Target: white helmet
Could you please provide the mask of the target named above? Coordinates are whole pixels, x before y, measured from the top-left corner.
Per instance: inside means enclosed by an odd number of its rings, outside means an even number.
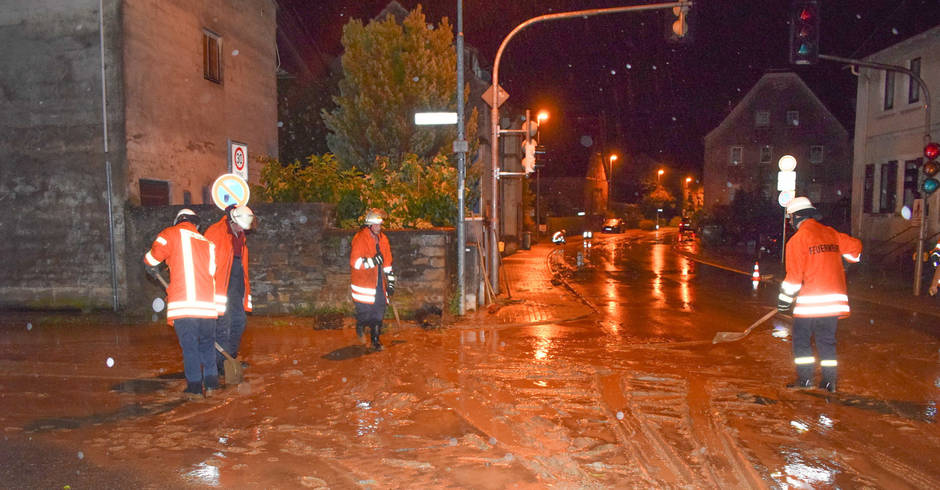
[[[811,202],[808,198],[804,197],[795,197],[788,202],[786,206],[786,213],[792,215],[797,212],[808,209],[815,209]]]
[[[254,216],[250,208],[246,204],[241,206],[237,206],[231,210],[229,215],[231,220],[241,228],[245,230],[251,229],[254,220]]]
[[[371,208],[366,214],[364,220],[365,224],[369,225],[378,224],[382,224],[384,219],[384,212],[375,208]]]
[[[195,212],[188,208],[182,208],[176,215],[174,221],[174,226],[184,221],[189,222],[193,224],[198,226],[198,217]]]

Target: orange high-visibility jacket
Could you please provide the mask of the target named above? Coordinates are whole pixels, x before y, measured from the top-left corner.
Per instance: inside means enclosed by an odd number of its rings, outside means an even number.
[[[786,244],[786,277],[781,286],[782,292],[790,296],[798,294],[793,311],[793,317],[824,317],[837,316],[841,318],[848,317],[850,312],[846,288],[845,275],[842,260],[854,263],[859,262],[862,249],[861,241],[822,224],[809,217],[801,224],[796,232]]]
[[[193,224],[186,222],[162,230],[143,259],[147,265],[155,266],[165,260],[170,270],[170,281],[167,291],[167,322],[172,325],[175,318],[217,318],[218,315],[214,299],[215,291],[215,258],[214,245],[201,235]]]
[[[368,227],[363,227],[354,237],[351,244],[350,262],[351,272],[351,291],[353,300],[359,303],[374,304],[377,291],[379,268],[384,272],[382,279],[382,287],[385,288],[387,284],[384,275],[392,273],[392,264],[393,260],[388,238],[381,230],[377,238]],[[376,253],[376,243],[378,243],[383,259],[381,267],[377,267],[373,260]]]
[[[231,266],[234,254],[233,245],[233,234],[228,216],[224,217],[212,225],[206,230],[205,237],[212,242],[215,246],[217,268],[215,277],[216,281],[216,288],[215,299],[220,316],[225,313],[227,302],[227,292],[230,280]],[[252,311],[252,305],[248,265],[248,254],[247,241],[243,239],[240,253],[244,279],[244,290],[243,307],[246,312]]]

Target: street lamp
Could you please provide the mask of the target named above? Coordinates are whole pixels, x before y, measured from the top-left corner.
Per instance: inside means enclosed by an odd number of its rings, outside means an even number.
[[[657,173],[657,183],[659,186],[661,176],[664,174],[664,170],[663,169],[659,169]]]
[[[535,166],[536,174],[536,202],[535,204],[536,208],[535,213],[536,237],[539,240],[541,231],[540,214],[540,165],[536,164]],[[540,143],[540,129],[542,122],[549,119],[549,113],[544,110],[540,110],[536,118],[537,120],[537,133],[536,137],[537,145],[537,151]]]

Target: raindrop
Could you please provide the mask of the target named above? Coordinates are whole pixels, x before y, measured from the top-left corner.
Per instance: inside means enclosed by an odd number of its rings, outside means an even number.
[[[870,324],[872,325],[874,324],[874,320],[872,319],[870,319]]]
[[[344,376],[341,380],[341,382],[345,383],[347,382],[347,378],[345,377]]]
[[[108,357],[106,361],[106,364],[109,368],[114,366],[115,362],[113,358],[109,357]]]
[[[305,215],[301,215],[298,219],[298,222],[302,224],[306,223],[307,222],[307,218]]]
[[[512,454],[513,453],[506,453],[503,459],[506,461],[512,461],[514,458]]]
[[[283,121],[278,121],[277,126],[278,127],[280,128],[284,126],[284,125]]]
[[[861,14],[856,14],[856,19],[861,20],[862,16],[861,18]]]
[[[498,441],[494,438],[496,437],[490,437],[489,442],[491,445],[495,445],[497,442]]]
[[[656,65],[652,65],[652,70],[657,70],[657,66]]]
[[[239,51],[240,50],[236,49],[232,51],[232,56],[238,56],[239,52]]]
[[[628,63],[625,66],[625,68],[629,70],[630,69],[632,69],[632,64]]]
[[[898,35],[899,33],[898,29],[893,27],[891,31],[893,35]]]
[[[571,68],[572,68],[572,64],[568,64],[568,67]]]
[[[456,446],[458,443],[457,439],[452,437],[452,438],[449,439],[449,445],[452,446]]]
[[[412,78],[413,82],[418,82],[420,78],[417,76],[416,76]]]
[[[593,140],[591,136],[589,135],[582,135],[580,139],[580,143],[585,147],[589,147],[593,145]]]
[[[30,331],[32,329],[32,325],[31,322],[28,322],[26,325],[27,330]]]
[[[613,70],[610,71],[611,75],[616,75],[616,70],[611,69]]]
[[[77,456],[79,460],[80,460],[84,458],[84,455],[82,451],[78,451]]]
[[[672,116],[671,119],[673,122],[677,121],[677,118],[674,116]]]
[[[618,411],[616,414],[616,418],[619,420],[623,420],[624,416],[623,412],[622,411]]]
[[[731,188],[733,186],[731,182],[726,182],[726,187]]]

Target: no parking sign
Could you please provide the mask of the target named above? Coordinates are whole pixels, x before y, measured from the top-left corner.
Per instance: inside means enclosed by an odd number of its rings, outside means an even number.
[[[247,182],[235,173],[220,175],[212,185],[211,193],[212,198],[217,207],[223,210],[230,205],[237,205],[242,206],[247,204],[250,196],[250,191]]]

